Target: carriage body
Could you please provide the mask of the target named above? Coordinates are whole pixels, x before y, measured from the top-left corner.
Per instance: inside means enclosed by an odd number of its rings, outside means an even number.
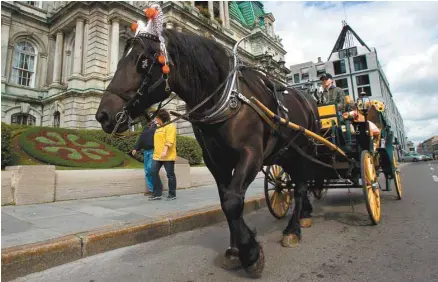
[[[358,188],[362,189],[371,221],[376,225],[380,220],[380,191],[391,191],[391,185],[394,181],[398,199],[402,198],[402,191],[395,151],[393,144],[394,134],[387,120],[384,105],[378,101],[368,101],[367,107],[372,110],[365,113],[365,120],[359,121],[344,119],[343,114],[337,111],[337,103],[318,105],[321,129],[317,134],[335,145],[347,155],[348,159],[339,154],[322,142],[315,142],[314,157],[323,163],[331,164],[331,168],[319,167],[315,170],[313,179],[308,181],[308,192],[320,200],[329,189],[340,188]],[[266,168],[265,189],[265,195],[269,210],[275,218],[281,218],[285,216],[293,201],[294,181],[278,166],[274,165]],[[372,138],[368,118],[380,129],[380,135],[376,138]],[[383,174],[386,185],[382,185],[378,182],[379,174]]]

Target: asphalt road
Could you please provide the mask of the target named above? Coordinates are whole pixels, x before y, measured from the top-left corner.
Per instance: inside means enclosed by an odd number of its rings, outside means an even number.
[[[264,273],[260,281],[438,281],[438,161],[425,163],[413,163],[402,166],[402,181],[404,188],[404,198],[400,201],[396,200],[395,191],[382,193],[382,222],[377,226],[371,226],[362,198],[362,190],[352,190],[351,198],[354,203],[354,213],[351,208],[347,190],[331,190],[323,200],[315,202],[314,225],[309,229],[304,230],[302,244],[296,248],[283,248],[279,242],[286,220],[275,220],[266,208],[245,217],[250,226],[257,228],[258,236],[265,250],[266,262]],[[15,281],[82,281],[86,282],[113,281],[129,282],[134,281],[249,281],[244,271],[226,271],[220,267],[222,256],[228,244],[228,230],[225,223],[179,234],[162,239],[97,255],[21,278]]]

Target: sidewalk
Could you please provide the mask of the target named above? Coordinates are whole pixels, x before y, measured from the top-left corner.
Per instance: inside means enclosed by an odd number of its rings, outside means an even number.
[[[64,201],[44,204],[17,206],[5,206],[1,207],[2,239],[2,249],[10,247],[39,242],[64,236],[111,226],[115,227],[142,220],[156,221],[170,215],[182,214],[220,203],[216,185],[212,184],[205,186],[181,190],[177,190],[177,199],[172,201],[163,200],[157,201],[150,201],[142,194],[80,200]],[[249,188],[246,194],[246,198],[263,195],[263,178],[257,178]],[[167,191],[162,195],[167,197]]]

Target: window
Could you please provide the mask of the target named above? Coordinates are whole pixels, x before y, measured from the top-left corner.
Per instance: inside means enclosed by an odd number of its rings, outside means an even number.
[[[300,82],[300,78],[299,73],[295,73],[297,74],[294,74],[294,83],[299,83]]]
[[[16,44],[15,47],[13,61],[13,68],[11,77],[12,83],[25,86],[32,87],[34,86],[36,62],[36,51],[34,47],[27,41],[23,41]]]
[[[16,113],[11,116],[11,122],[12,124],[27,125],[35,125],[36,121],[36,118],[30,114]]]
[[[316,67],[317,73],[317,77],[319,77],[323,74],[326,73],[325,66],[323,65],[317,65]]]
[[[336,86],[342,88],[348,88],[348,83],[347,78],[345,78],[341,79],[335,80]]]
[[[349,93],[349,90],[347,78],[345,78],[336,80],[335,79],[335,83],[337,87],[342,88],[346,95],[350,94]]]
[[[359,94],[363,92],[364,91],[367,95],[368,96],[372,96],[371,90],[370,86],[359,86],[361,87],[357,87],[357,93],[359,93]]]
[[[306,80],[310,78],[309,77],[308,68],[303,68],[305,69],[301,69],[301,78],[302,80]]]
[[[339,51],[339,58],[342,59],[353,56],[357,56],[357,47],[351,47],[353,48],[344,49]]]
[[[353,59],[354,63],[354,67],[355,71],[358,71],[367,69],[367,63],[365,55],[361,55],[363,56],[354,57]]]
[[[335,75],[347,73],[346,72],[345,60],[339,60],[341,61],[337,61],[333,62],[334,71]]]
[[[54,113],[53,120],[53,127],[59,128],[60,126],[60,113],[61,112],[57,111]]]
[[[33,6],[39,8],[41,8],[41,3],[42,5],[41,1],[25,1],[24,3],[28,5]]]
[[[359,75],[361,76],[356,76],[356,81],[358,86],[368,85],[370,84],[369,75]]]

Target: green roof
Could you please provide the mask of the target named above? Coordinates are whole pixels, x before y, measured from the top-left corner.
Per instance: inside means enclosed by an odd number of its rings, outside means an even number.
[[[265,13],[263,4],[259,1],[230,1],[229,7],[230,17],[236,20],[242,24],[247,26],[251,26],[255,23],[257,18],[264,17]],[[261,21],[261,22],[263,26],[263,21]]]

